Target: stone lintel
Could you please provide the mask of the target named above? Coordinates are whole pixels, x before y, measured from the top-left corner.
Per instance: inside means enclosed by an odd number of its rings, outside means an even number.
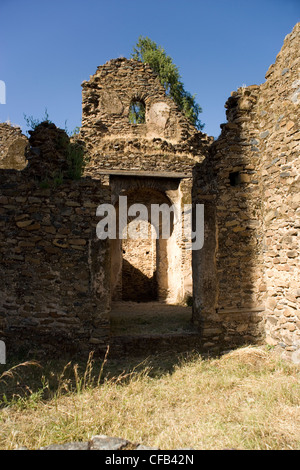
[[[100,169],[99,172],[100,174],[114,176],[126,176],[145,177],[166,178],[179,179],[188,178],[192,177],[192,171],[190,172],[181,173],[173,172],[148,171],[132,170],[104,170]]]

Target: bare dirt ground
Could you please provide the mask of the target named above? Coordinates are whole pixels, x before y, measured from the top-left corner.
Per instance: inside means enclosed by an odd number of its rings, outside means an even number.
[[[193,332],[194,330],[191,320],[192,314],[192,308],[178,305],[169,305],[159,302],[153,302],[139,303],[127,301],[112,303],[111,318],[111,331],[113,336],[132,335],[156,335],[178,333]]]

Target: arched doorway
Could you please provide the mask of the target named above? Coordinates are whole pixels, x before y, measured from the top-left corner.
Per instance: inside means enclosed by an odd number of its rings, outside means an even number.
[[[122,257],[122,300],[126,301],[145,302],[158,300],[157,265],[157,240],[152,237],[154,227],[146,220],[142,220],[137,227],[131,227],[135,222],[130,222],[126,228],[132,231],[136,230],[144,234],[144,237],[123,239],[121,243]]]
[[[186,251],[187,241],[182,230],[183,199],[186,194],[182,182],[179,178],[121,175],[110,176],[112,202],[116,210],[117,225],[127,233],[146,232],[147,236],[122,238],[118,229],[118,238],[111,241],[111,307],[110,318],[111,334],[115,341],[132,341],[133,336],[142,338],[144,334],[156,337],[163,335],[192,333],[191,324],[192,309],[184,303],[188,275],[190,276],[188,251]],[[155,210],[152,214],[153,205],[159,208],[159,217],[155,217]],[[124,195],[127,203],[124,211],[123,199]]]
[[[181,277],[181,250],[174,233],[174,206],[168,197],[163,192],[150,188],[139,188],[134,190],[129,190],[122,192],[122,196],[127,196],[127,208],[143,205],[145,213],[138,213],[138,223],[134,216],[126,215],[126,220],[123,224],[127,238],[121,238],[111,241],[111,284],[112,300],[128,300],[142,302],[154,301],[158,300],[173,303],[179,298],[182,286]],[[154,224],[151,218],[154,206],[165,209],[164,215],[160,213]],[[163,218],[170,217],[167,227],[171,236],[166,238],[162,230],[163,226]],[[124,216],[119,213],[119,206],[118,201],[116,205],[117,221]],[[135,228],[137,233],[136,238],[134,234]]]

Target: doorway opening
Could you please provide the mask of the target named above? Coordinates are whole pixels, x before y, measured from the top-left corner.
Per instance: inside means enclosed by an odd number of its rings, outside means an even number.
[[[141,220],[139,228],[143,233],[148,234],[148,238],[142,238],[134,239],[130,238],[122,240],[121,244],[122,256],[122,301],[146,302],[158,300],[157,265],[157,240],[151,237],[153,228],[149,222]]]
[[[193,328],[191,323],[192,313],[192,307],[186,305],[182,302],[185,280],[185,272],[184,265],[186,256],[183,252],[184,242],[176,225],[182,224],[174,216],[174,212],[181,210],[181,197],[179,189],[179,181],[169,183],[170,189],[165,191],[145,185],[145,181],[135,179],[134,183],[136,187],[129,186],[134,181],[113,177],[119,183],[113,186],[117,221],[124,230],[127,236],[123,238],[123,234],[117,240],[111,240],[111,292],[112,296],[111,323],[111,336],[141,335],[162,335],[191,332]],[[124,214],[120,214],[119,195],[127,196],[127,208],[136,207],[140,204],[146,208],[145,213],[137,211],[135,216],[130,216],[128,211],[124,221]],[[153,205],[164,207],[165,211],[159,215],[155,222],[151,218]],[[165,237],[163,221],[165,223],[169,215],[169,236]]]
[[[145,214],[138,213],[138,218],[126,215],[126,222],[123,221],[124,230],[121,237],[115,240],[111,240],[111,286],[112,300],[144,302],[153,301],[164,301],[168,303],[175,303],[181,292],[181,250],[174,233],[172,209],[172,203],[164,193],[147,188],[121,193],[127,195],[127,206],[132,207],[141,203],[145,209]],[[151,206],[154,204],[170,209],[170,235],[167,239],[162,237],[162,217],[159,218],[159,226],[151,222]],[[123,214],[119,214],[119,207],[117,202],[116,207],[117,221],[122,220]]]

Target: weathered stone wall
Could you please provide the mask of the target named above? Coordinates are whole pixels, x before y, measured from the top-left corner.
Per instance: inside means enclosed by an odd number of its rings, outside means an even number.
[[[275,62],[268,70],[265,83],[241,88],[232,93],[226,104],[228,123],[221,125],[221,136],[215,141],[193,128],[166,94],[157,77],[148,66],[133,60],[121,59],[113,60],[98,68],[89,82],[83,82],[83,117],[81,130],[73,148],[65,133],[49,123],[44,123],[32,133],[28,143],[20,131],[5,124],[0,124],[0,227],[0,271],[2,280],[0,290],[0,336],[15,350],[21,338],[41,349],[76,350],[103,349],[109,341],[109,313],[111,294],[130,296],[136,286],[150,278],[157,287],[158,299],[179,303],[191,290],[191,261],[193,265],[193,323],[198,326],[204,350],[222,350],[246,343],[267,342],[280,348],[295,361],[300,361],[299,280],[299,151],[300,147],[299,114],[300,95],[299,48],[300,24],[289,34]],[[141,203],[150,209],[150,204],[167,202],[183,212],[184,204],[205,204],[204,248],[192,253],[189,249],[190,241],[185,236],[155,241],[155,251],[152,240],[123,242],[119,239],[105,242],[96,238],[96,207],[103,202],[117,206],[119,195],[128,195],[128,204]],[[77,182],[70,179],[72,151],[86,152],[87,162],[83,176]],[[145,123],[133,124],[129,121],[129,108],[134,99],[145,104]]]
[[[226,104],[228,123],[222,125],[221,137],[211,146],[209,157],[195,167],[194,202],[204,203],[206,211],[205,240],[204,250],[195,254],[193,267],[195,300],[194,317],[201,327],[203,338],[208,347],[231,345],[249,341],[261,341],[266,333],[268,342],[282,347],[288,354],[296,356],[299,349],[299,266],[298,262],[299,252],[299,207],[299,24],[286,39],[282,50],[266,75],[267,81],[259,86],[255,85],[234,91]]]
[[[211,139],[194,128],[179,110],[172,99],[167,97],[164,89],[157,76],[148,65],[134,60],[122,59],[114,59],[99,67],[89,81],[82,84],[83,96],[82,126],[80,136],[85,143],[91,159],[85,173],[95,176],[109,170],[127,170],[162,172],[190,173],[195,162],[202,160]],[[136,97],[145,103],[146,113],[145,124],[130,124],[129,119],[129,110],[131,102]]]
[[[263,334],[263,293],[265,289],[263,281],[261,198],[261,188],[259,183],[258,164],[260,158],[257,138],[258,130],[256,118],[257,85],[234,93],[226,104],[228,123],[222,126],[221,136],[211,147],[210,157],[196,168],[194,193],[196,202],[204,204],[206,224],[204,248],[199,252],[194,254],[194,289],[196,293],[194,313],[195,321],[200,323],[204,343],[208,348],[219,347],[230,347],[235,344],[261,341]]]
[[[191,203],[192,171],[195,163],[202,161],[207,152],[211,139],[193,127],[178,108],[173,100],[167,96],[157,76],[148,65],[134,60],[117,59],[100,66],[88,82],[83,82],[83,101],[82,126],[79,137],[84,143],[89,156],[89,162],[85,169],[85,174],[97,178],[104,174],[109,174],[112,188],[116,177],[119,179],[117,197],[129,190],[127,178],[132,177],[132,188],[144,190],[144,198],[132,201],[150,205],[146,193],[153,188],[153,180],[159,180],[156,189],[160,194],[153,203],[161,203],[167,196],[180,212],[185,204]],[[156,272],[160,299],[166,299],[170,302],[179,302],[192,293],[191,270],[191,251],[187,250],[187,244],[183,238],[174,240],[158,242],[156,258],[157,262]],[[137,100],[145,104],[145,123],[132,124],[129,119],[130,106],[133,100]],[[113,262],[112,277],[119,276],[119,281],[113,280],[113,285],[121,292],[120,283],[122,264],[113,253]],[[120,250],[121,244],[113,243],[111,248],[115,251]],[[146,263],[141,251],[140,267]],[[163,271],[168,272],[165,276]]]
[[[112,294],[114,300],[129,299],[129,292],[131,292],[131,300],[135,299],[141,301],[158,300],[174,303],[180,302],[183,298],[188,287],[185,283],[189,276],[190,284],[192,279],[191,266],[191,258],[182,254],[186,251],[180,233],[178,237],[173,224],[168,225],[168,221],[161,218],[157,227],[157,220],[152,220],[152,205],[158,205],[170,208],[170,218],[166,217],[171,223],[172,213],[172,206],[176,207],[177,211],[181,211],[181,179],[149,178],[115,176],[111,179],[112,201],[116,205],[118,221],[120,213],[118,203],[118,195],[127,196],[127,207],[129,208],[135,204],[142,204],[147,213],[138,216],[151,225],[152,231],[149,230],[148,239],[144,239],[139,236],[134,240],[129,238],[133,235],[128,234],[129,240],[111,240],[112,268],[111,274],[112,280]],[[124,220],[126,226],[125,231],[127,233],[129,225],[135,220],[135,216],[130,216]],[[170,230],[170,239],[163,239],[161,235],[163,229]],[[152,299],[148,296],[152,290]],[[121,219],[125,216],[121,213]],[[158,239],[152,239],[155,235]],[[148,289],[142,289],[148,285]],[[150,275],[149,281],[146,279]]]
[[[275,62],[269,69],[266,75],[266,82],[260,86],[260,94],[258,102],[259,136],[261,159],[260,168],[263,192],[263,227],[265,238],[264,254],[266,294],[266,325],[267,341],[272,344],[279,345],[283,348],[287,356],[292,356],[294,360],[300,361],[300,271],[299,261],[300,247],[299,241],[300,229],[300,85],[300,22],[285,39],[282,49],[278,55]]]
[[[25,150],[28,145],[28,139],[22,133],[20,127],[14,127],[7,123],[0,123],[0,168],[5,168],[9,169],[13,168],[17,170],[21,170],[26,167],[27,162],[25,158]]]
[[[1,291],[0,296],[0,335],[5,341],[9,352],[22,348],[37,349],[41,351],[54,353],[88,351],[92,349],[105,349],[108,342],[109,332],[109,310],[110,290],[108,273],[110,268],[108,243],[98,240],[96,236],[96,209],[99,204],[110,201],[110,189],[99,181],[95,182],[88,178],[83,178],[77,181],[67,180],[56,186],[38,180],[35,171],[42,163],[32,165],[32,174],[29,167],[20,172],[13,170],[0,170],[0,223],[1,227],[0,240],[1,251],[0,260]],[[41,148],[38,153],[37,159],[43,159]]]
[[[151,223],[146,222],[140,222],[141,226],[141,230],[147,230],[149,236],[145,239],[135,239],[129,238],[122,241],[122,251],[123,257],[122,262],[123,266],[122,271],[122,300],[138,301],[138,302],[158,300],[157,277],[156,240],[151,238]]]

